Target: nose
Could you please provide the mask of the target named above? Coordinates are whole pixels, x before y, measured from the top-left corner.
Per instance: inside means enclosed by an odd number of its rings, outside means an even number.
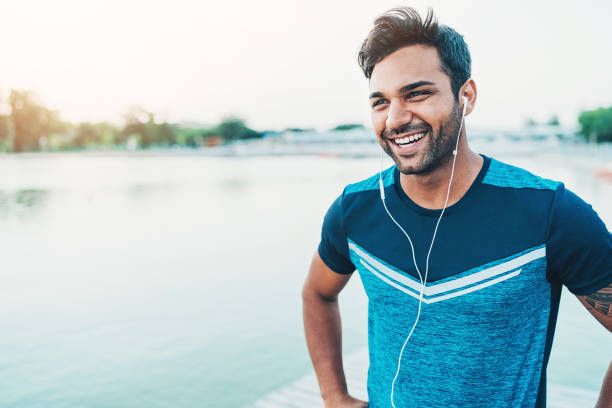
[[[388,130],[397,128],[400,126],[411,122],[413,117],[412,112],[401,104],[392,102],[389,106],[387,113],[387,118],[385,124]]]

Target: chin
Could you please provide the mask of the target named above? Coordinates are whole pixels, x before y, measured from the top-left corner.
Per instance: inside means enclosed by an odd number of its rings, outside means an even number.
[[[425,174],[429,172],[431,170],[430,169],[422,167],[423,166],[413,165],[396,161],[396,165],[398,169],[399,172],[405,175]]]
[[[407,157],[403,157],[395,155],[390,146],[386,144],[380,144],[383,150],[394,162],[400,173],[407,175],[415,174],[419,174],[423,173],[422,158],[417,156]]]
[[[398,168],[399,172],[405,175],[423,175],[428,174],[435,170],[440,164],[441,160],[431,157],[418,156],[410,158],[406,158],[394,156],[391,156],[394,161],[397,168]]]

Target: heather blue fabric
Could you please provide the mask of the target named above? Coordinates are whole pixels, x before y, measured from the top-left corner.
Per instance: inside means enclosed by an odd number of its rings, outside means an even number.
[[[562,284],[577,294],[591,293],[612,282],[612,237],[591,207],[557,182],[543,179],[521,169],[484,157],[483,168],[464,197],[445,211],[431,255],[429,272],[419,322],[404,352],[394,394],[395,407],[546,407],[546,368],[552,343]],[[334,271],[345,274],[358,270],[369,300],[368,335],[370,358],[368,389],[371,407],[391,407],[390,393],[401,347],[416,317],[420,285],[407,239],[388,217],[381,203],[378,173],[364,181],[349,185],[331,206],[324,221],[319,253],[324,262]],[[391,167],[382,173],[387,206],[395,218],[411,234],[420,271],[425,274],[425,258],[440,211],[422,208],[412,201],[401,188],[397,168]]]

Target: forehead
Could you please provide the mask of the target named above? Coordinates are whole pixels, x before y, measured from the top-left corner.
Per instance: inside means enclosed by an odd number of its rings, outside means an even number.
[[[375,65],[370,79],[369,86],[371,92],[381,92],[384,94],[389,94],[406,85],[420,81],[429,81],[434,83],[441,88],[448,87],[450,90],[450,79],[447,74],[442,71],[441,66],[441,62],[437,51],[434,47],[423,45],[414,45],[401,48],[390,54]]]

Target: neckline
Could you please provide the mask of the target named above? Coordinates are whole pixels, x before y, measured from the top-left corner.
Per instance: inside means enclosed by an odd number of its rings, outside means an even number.
[[[393,183],[395,192],[403,203],[411,210],[422,215],[433,217],[438,217],[443,209],[428,209],[421,206],[414,202],[404,191],[400,183],[400,176],[398,168],[394,165],[393,174]],[[480,185],[491,163],[491,158],[481,154],[480,155],[484,159],[483,164],[478,174],[466,192],[460,200],[450,206],[446,207],[445,214],[451,214],[463,206],[470,198],[474,189],[479,185]]]

